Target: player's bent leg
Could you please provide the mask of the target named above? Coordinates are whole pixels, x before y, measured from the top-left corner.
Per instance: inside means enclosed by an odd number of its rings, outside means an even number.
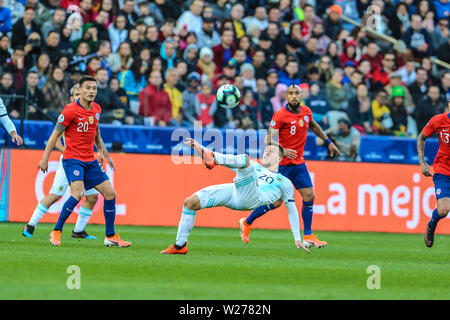
[[[61,196],[59,195],[54,194],[50,193],[39,202],[34,211],[33,214],[28,223],[24,228],[22,232],[23,236],[30,238],[31,238],[37,225],[48,210],[51,206],[61,198]]]
[[[187,247],[188,238],[194,226],[195,222],[196,211],[201,209],[201,203],[199,198],[195,193],[193,195],[185,199],[183,203],[182,215],[179,223],[176,240],[175,244],[170,245],[168,248],[160,252],[162,254],[186,254],[188,250]]]
[[[132,243],[121,239],[118,233],[115,232],[115,225],[116,205],[115,207],[116,199],[116,193],[109,179],[104,181],[95,187],[104,197],[104,205],[105,227],[105,234],[104,245],[107,246],[129,247]]]
[[[249,235],[251,230],[251,226],[255,219],[259,218],[260,217],[271,210],[272,210],[279,207],[282,203],[282,199],[278,200],[272,204],[261,206],[253,210],[250,215],[246,218],[241,218],[239,221],[241,239],[246,243],[248,244],[249,242]]]
[[[98,199],[98,193],[89,194],[85,193],[86,199],[80,209],[75,227],[72,233],[72,238],[87,239],[96,240],[96,237],[88,234],[85,230],[85,228],[88,223],[91,216],[96,203]]]
[[[450,210],[450,198],[445,197],[437,199],[437,208],[432,212],[432,216],[427,226],[426,231],[424,236],[424,240],[427,247],[432,248],[434,241],[434,236],[437,225],[439,221],[447,216]]]

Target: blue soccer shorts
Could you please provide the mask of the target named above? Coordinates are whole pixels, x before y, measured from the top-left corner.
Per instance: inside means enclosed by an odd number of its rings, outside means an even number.
[[[66,174],[69,185],[75,181],[83,181],[85,190],[88,190],[96,186],[109,179],[97,160],[86,162],[74,159],[63,159],[62,161],[64,170]]]
[[[311,179],[305,163],[298,165],[280,165],[278,172],[289,179],[293,184],[297,190],[300,189],[313,187]]]
[[[433,181],[435,185],[435,191],[436,199],[438,200],[442,198],[449,197],[450,197],[450,176],[438,173],[433,174]]]

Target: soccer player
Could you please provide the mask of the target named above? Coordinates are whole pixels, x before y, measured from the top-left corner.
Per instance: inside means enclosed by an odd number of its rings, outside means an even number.
[[[186,254],[188,237],[194,225],[196,211],[205,208],[218,207],[223,206],[235,210],[250,210],[262,205],[284,202],[288,210],[290,224],[297,248],[310,252],[302,243],[299,226],[299,218],[294,198],[294,190],[291,182],[283,176],[277,173],[277,168],[282,156],[283,150],[277,145],[267,145],[262,160],[263,165],[249,159],[247,154],[236,155],[227,155],[211,151],[201,145],[193,139],[187,139],[185,144],[190,146],[201,155],[208,169],[212,169],[216,164],[225,166],[237,173],[234,182],[207,187],[197,192],[185,199],[175,244],[171,245],[165,250],[161,251],[162,254]]]
[[[103,154],[103,147],[100,143],[100,132],[98,124],[102,108],[94,102],[97,92],[97,82],[95,78],[90,76],[83,76],[80,80],[80,99],[65,106],[58,118],[57,124],[49,139],[45,149],[43,157],[38,166],[45,173],[48,169],[48,160],[51,152],[60,138],[65,134],[66,146],[63,156],[62,163],[71,191],[71,196],[64,204],[56,225],[50,236],[50,243],[57,246],[61,245],[61,234],[65,222],[81,199],[85,191],[95,187],[104,197],[105,235],[104,244],[109,246],[129,247],[131,242],[123,241],[115,231],[114,225],[116,212],[115,203],[116,194],[108,177],[94,156],[94,143],[96,143],[99,152]]]
[[[18,147],[19,146],[23,145],[23,141],[21,137],[17,134],[17,131],[14,124],[13,123],[10,119],[5,105],[4,104],[2,98],[0,98],[0,120],[3,126],[10,136],[11,136],[13,143],[17,143]]]
[[[40,201],[36,207],[30,220],[23,230],[22,234],[26,237],[31,238],[36,226],[51,206],[61,198],[65,193],[69,185],[62,164],[62,155],[61,155],[57,170],[55,175],[53,184],[49,194]],[[75,227],[72,233],[72,237],[75,238],[96,239],[96,237],[88,234],[85,230],[85,228],[92,214],[93,209],[98,199],[98,192],[95,188],[85,191],[86,199],[80,209]],[[109,154],[101,138],[100,137],[100,142],[103,146],[103,151],[105,154],[100,153],[98,154],[101,166],[103,161],[103,155],[112,168],[115,169],[114,163]],[[71,98],[71,102],[76,101],[80,95],[79,84],[75,84],[70,90]],[[58,140],[55,148],[63,154],[65,149],[60,140]]]
[[[437,201],[437,207],[432,213],[431,219],[427,225],[424,239],[426,247],[433,247],[434,235],[438,222],[443,218],[447,216],[450,210],[450,99],[448,105],[447,112],[434,116],[423,129],[418,136],[417,145],[418,155],[422,173],[425,177],[433,177],[433,181],[435,186],[435,193]],[[433,163],[434,175],[429,166],[425,161],[424,156],[425,140],[435,133],[437,133],[439,141],[439,149]]]
[[[303,200],[302,215],[304,230],[303,244],[307,247],[315,247],[320,248],[326,246],[327,243],[318,239],[312,232],[313,204],[315,196],[311,179],[307,169],[303,155],[307,137],[308,128],[310,129],[327,144],[331,157],[335,154],[340,155],[340,152],[334,143],[329,139],[320,126],[313,119],[311,110],[307,106],[301,105],[302,99],[302,90],[296,85],[292,85],[288,87],[286,98],[288,102],[286,106],[274,113],[266,138],[266,145],[275,144],[274,138],[279,136],[279,143],[284,150],[284,156],[280,163],[278,172],[290,180],[301,195]],[[239,221],[241,232],[241,237],[244,242],[248,243],[251,226],[254,220],[277,207],[275,204],[269,204],[255,209],[247,218],[243,218]]]

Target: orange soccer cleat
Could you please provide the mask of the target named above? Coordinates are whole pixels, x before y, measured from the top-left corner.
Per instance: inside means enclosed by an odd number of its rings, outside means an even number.
[[[53,230],[50,234],[50,243],[56,246],[60,246],[61,244],[61,235],[63,233],[59,230]]]
[[[114,236],[110,237],[105,236],[104,243],[105,246],[109,246],[110,247],[114,246],[123,247],[127,247],[131,245],[133,243],[126,241],[122,240],[119,236],[119,233],[116,233]]]
[[[168,248],[160,252],[160,254],[186,254],[188,250],[187,247],[187,245],[184,245],[181,249],[177,249],[175,245],[170,245]]]
[[[246,221],[246,218],[242,218],[239,220],[240,232],[241,238],[244,242],[248,244],[249,242],[249,236],[251,229],[251,225],[248,225]]]
[[[304,235],[303,239],[303,243],[307,248],[312,247],[321,248],[326,246],[327,244],[327,242],[319,240],[318,237],[313,234],[309,235]]]
[[[189,145],[200,154],[207,168],[210,169],[214,168],[216,164],[214,159],[214,155],[213,152],[202,146],[196,141],[192,139],[187,139],[187,144]]]

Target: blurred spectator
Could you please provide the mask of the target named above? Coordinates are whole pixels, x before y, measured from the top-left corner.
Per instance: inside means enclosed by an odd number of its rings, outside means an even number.
[[[168,18],[173,19],[175,20],[180,16],[181,12],[180,8],[176,5],[176,2],[168,0],[155,0],[150,3],[150,11],[155,13],[155,14],[161,21],[165,18],[170,19]]]
[[[367,87],[365,83],[361,83],[357,85],[357,95],[351,100],[349,102],[347,113],[354,127],[362,134],[374,134],[373,119],[372,104],[369,96]]]
[[[400,73],[396,72],[392,72],[389,77],[389,84],[384,87],[384,88],[388,94],[388,96],[392,96],[392,92],[394,87],[402,86],[405,89],[401,92],[403,92],[404,104],[410,114],[414,112],[415,106],[414,101],[413,103],[412,97],[409,91],[406,87],[402,82],[401,76]]]
[[[317,38],[317,46],[316,53],[320,56],[321,56],[327,53],[327,49],[330,43],[331,43],[331,39],[325,34],[323,23],[319,22],[314,25],[311,35],[312,36],[316,38]]]
[[[187,87],[187,74],[188,76],[187,69],[187,65],[185,61],[183,60],[179,60],[176,64],[176,68],[178,75],[179,80],[178,81],[176,86],[182,93]]]
[[[325,32],[329,38],[334,39],[336,38],[340,30],[342,30],[342,26],[340,21],[340,17],[342,13],[342,9],[339,5],[335,4],[330,7],[328,11],[328,15],[325,21]]]
[[[251,88],[254,93],[257,89],[257,85],[255,75],[255,70],[252,64],[248,63],[246,63],[242,65],[241,69],[241,73],[243,80],[243,86],[247,88]]]
[[[189,44],[185,49],[183,55],[183,60],[187,63],[188,69],[188,73],[195,72],[197,68],[198,58],[198,50],[196,45],[194,44]],[[173,57],[175,58],[176,55],[176,51]],[[161,56],[163,57],[162,53]],[[173,67],[173,62],[172,65]]]
[[[270,66],[271,69],[274,69],[279,72],[283,70],[286,66],[287,60],[287,56],[285,53],[281,52],[277,54],[276,53],[275,59],[271,65]],[[296,60],[292,58],[291,58],[291,60]]]
[[[4,33],[1,37],[0,35],[0,68],[3,68],[3,64],[4,66],[8,60],[11,58],[11,54],[9,50],[10,42],[10,41],[9,37],[5,34]]]
[[[101,106],[103,111],[112,111],[116,109],[123,109],[123,104],[119,97],[114,93],[112,89],[108,86],[109,78],[107,70],[104,68],[100,68],[96,71],[95,76],[97,80],[98,87],[97,88],[97,95],[95,101]]]
[[[212,50],[208,47],[203,47],[200,51],[199,55],[199,59],[197,63],[197,66],[196,71],[202,76],[202,80],[204,76],[205,78],[209,83],[217,72],[217,68],[213,61],[214,55]]]
[[[391,112],[391,116],[393,123],[392,130],[395,135],[400,136],[407,136],[407,127],[408,123],[407,114],[406,108],[404,103],[405,101],[405,88],[402,86],[396,86],[392,88],[390,108]]]
[[[41,37],[38,33],[34,32],[29,36],[24,47],[24,53],[25,57],[24,64],[25,69],[30,69],[36,62],[38,57],[42,51],[42,46]]]
[[[241,21],[244,16],[244,6],[240,3],[238,2],[233,5],[231,9],[230,14],[234,28],[235,34],[237,39],[239,39],[243,36],[245,35],[245,26]]]
[[[395,53],[391,52],[386,52],[383,56],[382,64],[381,68],[374,71],[373,74],[373,79],[374,85],[377,85],[379,89],[383,86],[387,85],[389,81],[389,74],[395,70],[395,60],[396,58]]]
[[[27,38],[31,33],[35,32],[40,33],[40,30],[37,24],[33,20],[35,16],[35,11],[29,6],[25,11],[23,16],[24,17],[20,19],[13,25],[12,30],[11,46],[14,48],[18,46],[25,46]]]
[[[448,18],[450,15],[450,2],[447,0],[434,0],[433,3],[434,4],[438,19],[444,18]]]
[[[333,67],[331,59],[328,55],[323,55],[316,64],[317,68],[318,68],[319,76],[318,80],[323,83],[324,83],[328,82],[331,78],[333,71],[334,67]]]
[[[415,119],[417,124],[417,128],[418,132],[422,132],[421,131],[432,117],[436,115],[444,112],[447,105],[447,103],[445,99],[440,93],[439,87],[435,85],[431,85],[428,89],[427,94],[419,101],[415,110]]]
[[[449,39],[449,21],[448,17],[444,18],[439,19],[437,26],[431,33],[430,35],[432,43],[433,48],[436,50],[443,44],[447,43]]]
[[[255,69],[255,77],[258,79],[265,78],[267,74],[268,68],[268,66],[266,60],[264,51],[260,50],[259,50],[254,53],[252,61],[252,64]]]
[[[391,117],[391,113],[389,108],[387,105],[389,101],[389,97],[387,92],[383,88],[377,91],[375,98],[372,102],[372,109],[374,121],[373,124],[378,131],[379,134],[385,135],[389,135],[393,126],[393,122]]]
[[[323,128],[328,128],[328,121],[327,114],[329,110],[329,106],[324,93],[321,91],[321,87],[317,81],[312,81],[310,85],[309,97],[305,99],[305,103],[311,110],[313,115],[313,119]]]
[[[215,20],[212,18],[203,18],[202,25],[202,29],[198,32],[197,37],[197,44],[198,48],[208,47],[211,48],[221,43],[221,38],[219,34],[214,29],[214,24]]]
[[[315,37],[309,37],[305,42],[305,47],[298,51],[298,55],[300,63],[305,66],[308,67],[315,63],[319,59],[319,55],[317,54],[318,44],[318,39]]]
[[[266,80],[268,87],[268,91],[267,93],[269,98],[270,98],[276,95],[275,94],[276,87],[278,83],[278,75],[277,71],[273,69],[269,69],[267,72]]]
[[[139,93],[143,90],[146,85],[145,72],[145,67],[140,59],[136,57],[130,67],[130,68],[120,72],[118,76],[119,83],[121,88],[125,89],[128,98],[131,111],[138,115],[140,103],[138,97]],[[161,75],[161,71],[156,71],[159,72]]]
[[[124,106],[128,107],[129,109],[129,103],[128,98],[126,92],[123,88],[120,88],[118,79],[114,77],[112,77],[109,82],[109,87],[120,100]]]
[[[236,107],[232,109],[234,119],[235,119],[237,128],[248,129],[256,129],[258,126],[258,108],[257,103],[254,97],[252,89],[246,88],[242,93],[241,103]]]
[[[26,109],[25,119],[38,120],[44,119],[40,111],[36,107],[43,109],[46,106],[44,97],[41,91],[37,86],[38,82],[38,76],[36,72],[29,71],[27,75],[26,80],[26,84],[24,87],[17,91],[17,95],[22,95],[26,97],[27,101],[22,100],[24,99],[17,99],[15,109],[19,111],[19,114],[22,109],[22,103],[24,103]]]
[[[69,88],[67,83],[64,78],[64,71],[60,67],[56,66],[49,73],[48,81],[46,83],[43,87],[42,90],[45,100],[45,112],[51,117],[56,120],[58,116],[62,110],[64,106],[70,102],[69,95]]]
[[[13,75],[13,79],[15,90],[21,89],[25,85],[26,69],[25,71],[24,48],[19,46],[14,49],[14,51],[10,60],[4,67],[4,72],[8,72]]]
[[[228,5],[229,0],[217,0],[212,3],[213,15],[217,20],[218,21],[222,21],[226,18],[230,17],[230,11]]]
[[[65,10],[62,8],[56,8],[54,12],[51,20],[48,21],[44,23],[41,29],[42,34],[43,38],[47,38],[48,35],[50,31],[56,31],[61,34],[64,24],[66,16]]]
[[[446,100],[449,101],[450,99],[450,70],[447,70],[442,73],[440,80],[441,85],[440,89],[442,95],[443,94]]]
[[[284,107],[287,103],[286,96],[286,92],[288,87],[286,84],[280,83],[276,85],[275,94],[270,100],[271,103],[273,107],[273,111],[275,112],[279,110]]]
[[[342,85],[343,73],[342,69],[335,69],[332,74],[331,78],[326,84],[327,101],[331,110],[344,111],[347,105],[346,92]]]
[[[273,114],[273,107],[271,103],[270,98],[268,95],[268,88],[266,80],[261,78],[257,80],[257,94],[256,98],[258,107],[261,117],[261,128],[266,129],[269,127]]]
[[[82,16],[83,22],[84,24],[89,23],[93,21],[93,15],[94,13],[92,9],[92,0],[81,0],[79,3],[80,15]]]
[[[204,82],[201,87],[201,92],[197,94],[197,98],[199,103],[199,109],[200,113],[197,116],[196,120],[201,122],[202,126],[208,128],[212,127],[214,118],[213,117],[216,110],[217,106],[216,98],[214,94],[212,94],[212,85],[208,82]]]
[[[361,83],[363,79],[363,75],[360,71],[354,70],[351,75],[350,82],[346,83],[344,87],[346,93],[347,101],[351,101],[353,99],[357,96],[357,85]]]
[[[330,42],[328,46],[327,47],[326,55],[328,55],[331,60],[331,67],[336,68],[340,68],[341,64],[340,63],[339,52],[338,47],[336,42]]]
[[[17,118],[21,117],[19,111],[15,109],[16,104],[17,104],[16,100],[12,97],[6,97],[3,95],[12,95],[16,93],[16,91],[13,84],[13,76],[12,74],[8,72],[4,72],[1,76],[0,81],[0,95],[7,109],[9,115],[13,118]]]
[[[340,57],[341,67],[344,68],[344,67],[347,63],[348,62],[353,62],[354,66],[356,66],[358,62],[357,63],[356,57],[356,53],[357,43],[353,40],[351,40],[345,43],[343,53],[338,57]]]
[[[392,33],[392,36],[396,39],[400,39],[402,35],[405,31],[409,29],[410,25],[410,18],[408,10],[408,6],[405,2],[401,2],[396,5],[396,12],[389,20],[388,26]]]
[[[202,20],[201,13],[203,9],[203,5],[204,5],[203,1],[198,0],[194,0],[189,7],[189,10],[184,11],[182,15],[178,18],[177,25],[177,30],[184,30],[188,32],[192,31],[198,34],[202,29]]]
[[[39,78],[38,83],[38,87],[41,91],[47,80],[47,76],[50,66],[50,59],[47,53],[41,53],[38,57],[36,64],[28,71],[32,71],[37,73]]]
[[[184,126],[193,127],[195,121],[200,114],[200,108],[199,101],[197,97],[198,89],[200,82],[200,76],[197,72],[193,72],[188,75],[187,80],[188,85],[187,89],[183,92],[182,96],[183,102],[182,108],[183,118],[182,125]]]
[[[330,128],[325,131],[332,141],[334,142],[341,152],[342,155],[333,158],[334,160],[347,161],[360,161],[359,154],[359,150],[360,146],[361,138],[359,131],[355,129],[347,119],[342,118],[338,120],[338,126]],[[317,145],[324,145],[324,141],[317,137],[316,142]]]
[[[259,27],[260,31],[266,29],[268,25],[267,12],[265,7],[263,6],[256,6],[254,16],[249,16],[243,19],[243,20],[247,29],[250,25],[255,24]]]
[[[10,9],[4,7],[4,0],[0,0],[0,33],[5,34],[11,30],[12,24],[12,17]]]
[[[118,15],[113,23],[109,25],[108,30],[109,35],[111,42],[111,48],[113,53],[115,53],[118,49],[120,44],[126,40],[128,36],[127,21],[127,20],[126,16],[122,15]]]
[[[172,117],[174,121],[181,123],[182,119],[182,114],[181,110],[183,102],[182,93],[177,89],[176,85],[178,82],[178,71],[174,68],[169,68],[166,72],[166,83],[164,83],[164,88],[167,92],[169,96],[172,106]]]
[[[54,65],[56,64],[61,54],[59,47],[60,41],[60,34],[56,31],[50,31],[46,39],[46,44],[43,49],[43,51],[47,53],[49,55],[51,63]]]
[[[413,101],[416,103],[426,94],[428,87],[427,88],[428,76],[426,70],[421,67],[418,67],[415,72],[416,74],[415,81],[408,85],[408,89],[411,95]]]
[[[347,61],[344,66],[343,69],[343,77],[342,84],[345,85],[351,82],[351,77],[354,71],[356,70],[354,62],[350,61]]]
[[[221,43],[213,47],[212,48],[214,56],[214,61],[219,71],[221,72],[223,68],[234,55],[235,48],[233,44],[234,32],[228,29],[222,31],[221,39]]]
[[[365,60],[369,61],[370,65],[370,73],[372,73],[382,67],[382,57],[380,53],[379,52],[379,48],[378,44],[374,41],[370,41],[372,42],[369,42],[366,48],[366,53],[361,56],[361,60]]]
[[[152,71],[149,75],[147,86],[139,92],[139,100],[140,104],[139,111],[140,116],[144,117],[144,123],[157,126],[165,126],[174,124],[172,121],[172,105],[167,91],[162,88],[162,77],[160,71]]]
[[[118,13],[125,16],[127,20],[127,25],[130,26],[135,24],[138,18],[138,16],[136,12],[135,11],[135,1],[133,0],[124,0],[122,10]],[[87,0],[82,0],[85,1]]]
[[[287,62],[287,63],[284,69],[279,72],[278,75],[278,82],[286,85],[287,87],[293,84],[297,85],[301,83],[301,81],[298,77],[298,63],[296,60],[292,59]]]
[[[130,44],[127,42],[122,42],[119,47],[116,53],[111,54],[108,59],[109,64],[110,68],[113,73],[118,73],[126,70],[130,68],[133,61],[132,55],[131,48]]]
[[[402,35],[402,38],[406,44],[407,48],[411,50],[413,55],[418,58],[431,55],[433,49],[430,36],[427,30],[422,27],[422,18],[416,14],[411,17],[411,25],[409,29]]]
[[[407,60],[406,64],[397,71],[398,73],[401,77],[402,82],[404,82],[407,86],[414,82],[416,79],[416,70],[415,72],[416,62],[412,59],[408,59],[410,60]]]

